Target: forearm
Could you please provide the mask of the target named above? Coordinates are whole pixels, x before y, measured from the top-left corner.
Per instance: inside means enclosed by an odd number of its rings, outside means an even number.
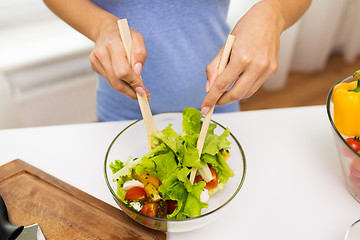
[[[260,2],[268,4],[273,7],[274,10],[278,13],[281,18],[282,30],[284,31],[298,21],[301,17],[304,14],[311,4],[312,0],[264,0]]]
[[[99,7],[89,0],[44,0],[45,3],[51,11],[52,11],[60,18],[75,29],[90,39],[95,42],[99,35],[101,30],[106,27],[106,25],[117,20],[117,17]]]

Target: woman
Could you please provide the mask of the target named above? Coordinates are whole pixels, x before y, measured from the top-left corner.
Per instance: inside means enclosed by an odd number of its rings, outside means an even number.
[[[164,112],[180,112],[186,107],[200,108],[202,114],[206,114],[210,107],[216,105],[215,112],[239,111],[238,101],[251,96],[277,68],[281,33],[297,21],[309,7],[311,0],[264,0],[257,3],[238,21],[231,34],[236,36],[228,66],[219,77],[217,68],[226,38],[230,31],[226,23],[226,16],[230,0],[184,0],[180,1],[168,0],[125,0],[44,0],[48,7],[63,20],[97,44],[89,57],[93,70],[99,74],[99,81],[97,93],[97,112],[99,121],[110,121],[142,118],[135,93],[151,95],[150,106],[153,114]],[[122,44],[117,24],[119,18],[127,18],[130,26],[133,43],[131,58],[131,65],[129,65]]]

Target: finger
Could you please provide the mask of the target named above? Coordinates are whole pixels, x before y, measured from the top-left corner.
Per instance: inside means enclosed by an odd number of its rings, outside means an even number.
[[[145,87],[139,75],[135,74],[135,73],[130,66],[126,57],[125,51],[120,42],[112,42],[106,46],[106,50],[107,49],[110,62],[111,69],[107,69],[110,71],[111,70],[114,79],[121,80],[125,82],[135,91],[142,95],[146,93]],[[124,90],[129,93],[128,88],[123,83]]]
[[[92,52],[89,57],[92,69],[93,69],[93,71],[102,76],[103,76],[106,80],[107,76],[104,69],[103,68],[101,64],[95,55],[94,52]]]
[[[131,33],[132,37],[132,48],[131,57],[132,61],[131,64],[134,71],[137,75],[140,75],[146,59],[147,53],[143,36],[133,29]]]
[[[125,82],[117,79],[112,76],[112,77],[109,78],[109,82],[112,86],[113,88],[119,92],[120,92],[130,98],[137,100],[137,96],[133,88]]]
[[[106,79],[112,87],[116,90],[133,99],[137,99],[134,89],[125,82],[118,78],[116,76],[114,72],[112,63],[110,57],[109,53],[108,53],[106,48],[103,48],[96,51],[95,50],[95,55],[104,70],[107,77]]]
[[[259,60],[255,60],[253,64],[249,66],[249,67],[239,78],[229,91],[223,94],[220,98],[217,103],[219,105],[225,105],[242,99],[251,97],[261,86],[268,77],[272,75],[276,71],[277,67],[277,60],[271,62],[263,59],[267,58],[263,57]]]
[[[203,102],[201,106],[201,110],[205,107],[209,107],[209,108],[217,104],[218,99],[219,99],[238,77],[241,73],[243,68],[240,66],[236,66],[237,64],[230,60],[230,61],[227,68],[225,68],[223,72],[219,75],[213,85],[210,89]]]
[[[108,79],[107,79],[111,86],[116,90],[127,96],[132,99],[136,100],[137,98],[136,94],[134,90],[127,82],[117,79],[114,73],[110,73]]]
[[[123,44],[119,41],[115,41],[117,42],[112,42],[106,45],[106,48],[108,53],[112,68],[116,78],[126,81],[128,84],[135,87],[138,86],[137,82],[141,82],[141,81],[140,77],[135,74],[131,68],[128,59],[127,59],[125,50],[121,44]]]
[[[225,105],[243,99],[252,87],[256,88],[261,87],[261,83],[258,87],[257,83],[260,76],[260,73],[251,71],[245,71],[236,81],[229,91],[225,92],[218,100],[217,104],[220,105]]]

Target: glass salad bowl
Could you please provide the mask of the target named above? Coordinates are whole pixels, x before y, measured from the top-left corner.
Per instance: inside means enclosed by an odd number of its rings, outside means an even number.
[[[336,83],[331,89],[328,95],[326,107],[327,107],[327,114],[332,127],[333,133],[334,138],[342,169],[345,178],[346,184],[350,192],[359,203],[360,201],[360,154],[353,149],[348,142],[354,136],[346,136],[340,133],[335,124],[334,118],[334,114],[333,93],[335,86],[341,83],[347,83],[352,82],[358,80],[350,76],[349,76]]]
[[[112,141],[107,151],[104,164],[105,178],[106,183],[114,199],[118,205],[130,218],[143,225],[150,228],[166,232],[183,232],[193,230],[201,227],[215,220],[222,212],[226,210],[238,193],[242,186],[245,178],[246,166],[245,156],[242,147],[234,135],[231,134],[226,138],[231,142],[230,155],[226,162],[234,173],[234,177],[230,177],[224,188],[210,197],[207,208],[202,209],[201,215],[197,217],[182,219],[167,219],[148,216],[130,207],[119,198],[117,194],[117,182],[113,182],[113,173],[109,165],[116,160],[126,162],[129,156],[137,157],[141,158],[144,154],[149,153],[145,128],[142,118],[132,123],[121,131]],[[161,131],[171,124],[173,129],[179,134],[182,130],[182,113],[164,113],[153,116],[158,129]],[[211,121],[217,124],[214,133],[220,135],[224,132],[225,127],[215,121]]]

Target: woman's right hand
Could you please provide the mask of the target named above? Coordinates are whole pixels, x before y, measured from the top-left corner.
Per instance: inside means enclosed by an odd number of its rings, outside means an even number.
[[[143,36],[134,29],[130,28],[132,40],[131,62],[130,66],[129,64],[124,47],[123,47],[117,22],[117,18],[109,23],[102,27],[95,41],[96,45],[89,57],[91,64],[93,70],[97,73],[104,77],[113,88],[127,96],[133,99],[137,99],[135,91],[141,95],[145,93],[149,99],[149,91],[146,89],[140,76],[146,58],[147,52],[146,50]]]

